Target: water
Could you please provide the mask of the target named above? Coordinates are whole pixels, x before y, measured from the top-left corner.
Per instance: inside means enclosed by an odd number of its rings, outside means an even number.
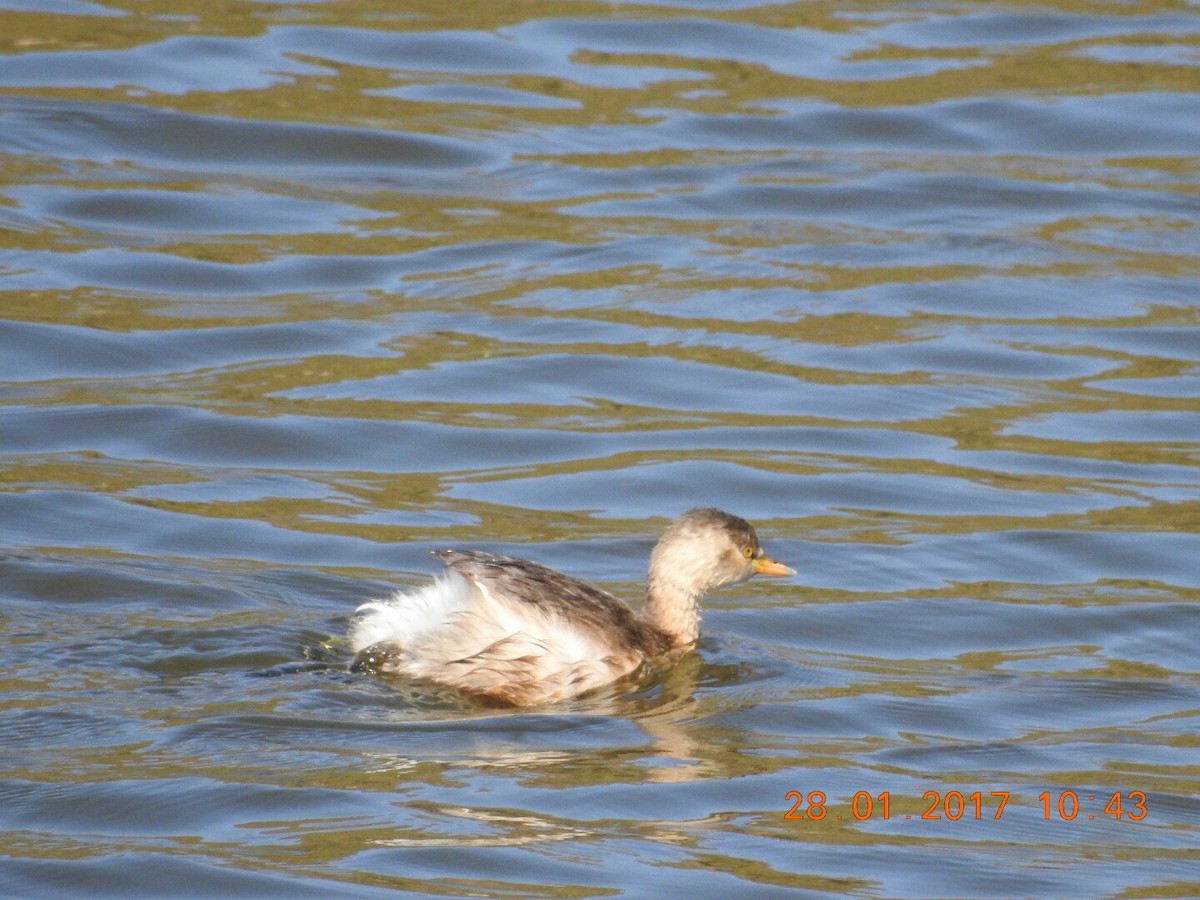
[[[110,3],[3,1],[0,52],[0,890],[17,897],[736,896],[926,898],[1191,896],[1200,893],[1199,566],[1200,17],[1192,4],[626,4]],[[445,692],[351,674],[339,638],[356,603],[429,578],[432,549],[454,544],[521,553],[596,581],[637,603],[647,552],[668,519],[692,505],[719,505],[754,521],[769,552],[801,570],[791,582],[756,581],[710,598],[699,651],[631,691],[533,711],[484,710]]]

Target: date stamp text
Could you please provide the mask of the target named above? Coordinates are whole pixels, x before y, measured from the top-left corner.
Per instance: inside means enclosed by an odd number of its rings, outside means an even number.
[[[1010,807],[1011,791],[1001,790],[964,792],[959,790],[927,790],[921,797],[922,809],[907,813],[893,812],[891,791],[874,793],[864,790],[857,791],[852,797],[847,814],[834,809],[825,792],[792,790],[786,793],[785,800],[791,805],[784,814],[784,819],[813,821],[850,819],[858,821],[901,819],[932,821],[988,820],[999,821]],[[1097,795],[1068,790],[1053,792],[1047,790],[1038,795],[1038,809],[1045,821],[1064,821],[1105,819],[1135,822],[1145,819],[1148,814],[1146,794],[1139,790]]]

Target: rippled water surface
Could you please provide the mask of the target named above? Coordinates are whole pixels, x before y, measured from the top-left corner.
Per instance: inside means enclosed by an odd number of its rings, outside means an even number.
[[[1200,302],[1200,12],[1194,3],[472,3],[0,0],[0,890],[16,897],[783,896],[890,898],[1179,897],[1200,895]],[[349,672],[341,634],[357,602],[427,580],[444,545],[520,553],[593,580],[637,604],[648,550],[669,518],[694,505],[718,505],[754,521],[767,548],[801,573],[713,595],[698,650],[628,691],[532,711],[482,709],[448,693]]]

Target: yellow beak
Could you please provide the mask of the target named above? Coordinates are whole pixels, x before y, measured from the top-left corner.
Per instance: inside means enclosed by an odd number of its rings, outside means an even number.
[[[796,571],[790,567],[768,557],[763,556],[753,560],[753,569],[755,574],[784,577],[796,575]]]

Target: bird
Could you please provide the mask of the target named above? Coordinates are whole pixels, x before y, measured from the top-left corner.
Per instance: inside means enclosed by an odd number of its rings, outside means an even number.
[[[640,615],[622,601],[593,584],[527,560],[475,550],[434,550],[446,570],[430,584],[360,605],[351,618],[348,637],[357,670],[440,684],[489,705],[504,707],[530,707],[573,698],[598,690],[634,671],[649,660],[694,644],[699,636],[700,602],[710,590],[744,581],[754,575],[793,576],[796,571],[764,554],[754,529],[746,520],[714,508],[693,508],[669,524],[651,553],[644,610]]]

